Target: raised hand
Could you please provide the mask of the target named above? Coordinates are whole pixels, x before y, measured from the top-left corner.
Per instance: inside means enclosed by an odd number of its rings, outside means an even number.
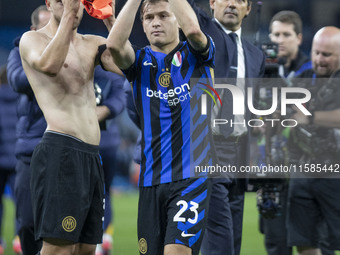
[[[108,30],[109,31],[110,31],[115,21],[115,0],[112,0],[112,3],[110,4],[112,8],[112,16],[109,17],[103,20],[104,23]]]
[[[71,12],[75,15],[77,15],[78,12],[80,7],[80,0],[61,0],[63,4],[64,8],[64,15],[66,15]]]

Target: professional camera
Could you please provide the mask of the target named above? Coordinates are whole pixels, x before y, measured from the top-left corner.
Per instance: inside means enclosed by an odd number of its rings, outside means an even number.
[[[281,215],[281,210],[282,206],[281,195],[283,191],[287,188],[287,178],[284,174],[276,173],[266,173],[264,174],[250,175],[248,186],[248,191],[256,191],[257,208],[259,212],[264,218],[268,218],[272,219],[276,217]],[[280,176],[280,179],[278,175],[282,175],[282,179]]]
[[[265,61],[265,72],[264,77],[267,78],[279,78],[279,70],[280,66],[283,66],[286,62],[286,58],[282,57],[278,57],[278,44],[270,42],[268,43],[263,43],[261,46],[262,51],[264,52],[266,58]]]
[[[293,133],[294,142],[303,152],[311,158],[315,159],[317,158],[319,163],[323,160],[330,160],[333,158],[337,158],[340,154],[340,129],[329,127],[320,127],[313,125],[306,125],[304,126],[300,126],[295,129]],[[333,75],[327,80],[323,79],[319,79],[319,84],[313,86],[309,88],[313,96],[308,105],[308,110],[312,112],[319,111],[330,111],[338,108],[339,82],[340,74],[340,70],[333,73]],[[310,78],[304,82],[312,83],[311,82]]]
[[[259,212],[264,218],[268,219],[272,219],[276,217],[281,215],[281,210],[282,206],[281,195],[283,190],[287,188],[287,178],[270,178],[263,176],[260,177],[249,179],[249,183],[252,189],[247,191],[256,191],[256,202]]]
[[[257,180],[259,185],[260,189],[257,190],[257,206],[260,214],[265,218],[272,219],[276,217],[281,215],[281,211],[282,205],[281,197],[280,195],[285,187],[286,183],[286,179],[263,179],[265,178]],[[262,184],[261,182],[262,179]]]
[[[295,132],[293,133],[293,137],[295,142],[300,149],[310,157],[314,158],[326,153],[328,154],[333,153],[339,154],[340,150],[340,130],[335,128],[318,128],[314,126],[301,126],[296,128]]]
[[[264,76],[259,85],[259,101],[258,105],[259,109],[267,109],[271,107],[272,99],[273,98],[272,91],[273,87],[279,88],[289,86],[286,82],[282,77],[284,74],[284,65],[286,62],[286,58],[278,57],[278,44],[272,43],[265,43],[260,46],[265,55],[265,69]]]
[[[287,176],[282,173],[270,173],[268,172],[263,174],[254,176],[250,176],[249,183],[252,191],[257,190],[257,206],[260,214],[265,218],[274,218],[280,215],[282,206],[281,195],[283,190],[286,186],[287,180]],[[274,43],[263,43],[261,48],[266,57],[264,78],[259,85],[259,100],[258,109],[268,109],[272,106],[273,96],[272,92],[274,87],[275,88],[287,87],[288,85],[283,78],[285,60],[287,59],[278,57],[278,45]],[[288,160],[288,154],[285,148],[287,142],[287,138],[283,133],[283,127],[274,125],[273,127],[267,126],[264,134],[265,142],[264,148],[266,157],[263,163],[266,165],[276,166],[285,165]],[[269,118],[279,119],[281,117],[278,108],[278,112],[273,113]],[[278,96],[280,99],[280,94]]]

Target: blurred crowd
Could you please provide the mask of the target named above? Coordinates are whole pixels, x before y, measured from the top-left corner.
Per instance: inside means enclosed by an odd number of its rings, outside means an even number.
[[[0,69],[0,197],[4,194],[10,197],[17,206],[15,230],[12,247],[16,254],[31,254],[28,250],[40,251],[41,243],[34,241],[33,230],[33,218],[30,207],[29,182],[29,168],[33,150],[40,140],[46,128],[44,117],[37,103],[21,64],[19,49],[20,36],[14,39],[13,48],[8,57],[7,64]],[[113,192],[135,190],[138,185],[139,170],[138,159],[139,152],[136,146],[140,133],[138,126],[138,118],[132,98],[131,88],[128,81],[114,74],[104,71],[100,66],[95,69],[94,86],[97,103],[97,115],[101,130],[100,152],[104,166],[107,201],[111,201],[110,196]],[[267,66],[267,77],[281,78],[288,85],[293,78],[308,70],[312,70],[312,63],[308,53],[302,51],[301,44],[309,45],[309,51],[312,44],[312,37],[309,41],[303,40],[302,34],[304,30],[299,16],[294,12],[281,13],[277,16],[273,16],[269,26],[269,42],[277,44],[276,53],[278,58],[282,57],[286,60],[274,68]],[[268,254],[276,255],[292,253],[291,247],[287,246],[287,214],[289,184],[285,180],[280,183],[253,184],[259,185],[261,198],[258,202],[261,215],[260,220],[260,230],[266,235],[265,243]],[[275,127],[271,130],[258,130],[252,144],[252,164],[285,164],[293,157],[288,155],[288,150],[290,134],[288,129],[282,129]],[[107,254],[112,248],[113,222],[113,214],[110,203],[107,203],[105,210],[104,232],[103,243],[98,249],[97,254]],[[38,30],[48,22],[50,14],[44,6],[39,6],[32,14],[30,30]],[[143,47],[147,42],[139,23],[137,21],[133,33],[132,42]],[[324,224],[321,228],[323,237],[320,242],[323,254],[335,254],[328,248],[329,244],[326,240],[329,234]],[[5,244],[2,238],[1,228],[3,209],[2,199],[0,201],[0,255],[4,254]],[[267,199],[271,204],[264,204],[263,197],[275,193],[278,186],[280,190],[277,198],[280,203]],[[205,10],[209,9],[203,1],[198,1]],[[305,185],[294,181],[294,188]],[[305,153],[300,151],[292,154],[301,156]],[[318,119],[314,119],[308,124],[315,124]],[[314,112],[323,110],[315,106]],[[117,7],[121,8],[123,2],[118,2]],[[314,56],[315,64],[319,60]],[[294,163],[299,164],[300,157]],[[279,203],[280,210],[276,207]],[[329,73],[325,77],[330,78]]]

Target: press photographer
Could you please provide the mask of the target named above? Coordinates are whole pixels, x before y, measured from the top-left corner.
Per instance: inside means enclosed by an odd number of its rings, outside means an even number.
[[[297,120],[300,125],[292,132],[291,161],[297,164],[307,163],[314,164],[330,165],[339,163],[340,149],[340,124],[338,111],[340,111],[340,105],[338,101],[340,94],[340,70],[337,70],[330,74],[330,78],[324,78],[327,76],[318,76],[313,69],[303,73],[302,77],[307,78],[297,83],[301,86],[304,86],[310,90],[312,94],[312,98],[308,105],[308,110],[312,112],[312,116],[306,116],[297,111],[292,117]],[[320,172],[321,177],[328,177],[328,175],[333,175],[337,177],[337,171],[331,172]],[[320,67],[324,69],[327,67]]]
[[[298,111],[292,117],[299,122],[298,128],[293,129],[289,141],[289,153],[291,163],[305,166],[311,162],[314,167],[318,164],[324,166],[316,178],[308,178],[313,176],[311,172],[305,171],[302,179],[292,175],[290,180],[288,202],[288,246],[297,246],[298,254],[320,254],[320,248],[327,246],[331,249],[340,250],[340,220],[339,216],[340,206],[340,175],[339,170],[335,171],[334,166],[339,163],[339,153],[335,136],[335,128],[340,128],[340,71],[340,29],[333,27],[324,27],[315,34],[313,41],[311,54],[312,58],[312,69],[303,73],[300,77],[309,78],[309,84],[306,79],[298,85],[304,84],[312,92],[312,98],[307,107],[312,112],[312,116],[308,117]],[[320,233],[320,224],[326,225],[326,232]],[[322,254],[326,253],[322,249]]]
[[[270,23],[270,32],[269,36],[271,43],[266,43],[261,46],[266,56],[265,78],[260,87],[260,101],[259,105],[264,109],[268,109],[272,101],[272,88],[275,87],[279,88],[283,87],[292,86],[291,80],[301,74],[302,72],[311,68],[311,63],[309,59],[299,48],[302,42],[302,21],[298,14],[292,11],[282,11],[274,15]],[[282,152],[282,147],[285,147],[283,143],[286,143],[289,132],[279,125],[271,129],[267,128],[265,132],[265,137],[260,146],[265,144],[265,153],[259,163],[270,164],[283,164],[288,163],[287,158]],[[275,118],[282,118],[279,111],[273,116],[269,116]]]
[[[260,97],[259,107],[263,109],[267,109],[271,106],[273,98],[272,91],[273,87],[279,88],[284,87],[291,86],[291,79],[305,70],[311,68],[311,63],[308,58],[299,48],[302,42],[302,22],[298,14],[292,11],[282,11],[273,16],[269,26],[270,31],[269,38],[271,39],[271,43],[266,43],[261,46],[266,56],[266,67],[265,78],[260,86]],[[266,128],[261,130],[258,141],[258,147],[261,154],[258,160],[258,165],[262,165],[269,164],[273,165],[288,164],[288,155],[286,145],[289,134],[289,129],[285,128],[281,125],[276,125],[272,127],[267,126]],[[274,113],[266,118],[282,119],[280,109]],[[263,181],[268,182],[268,180]]]
[[[311,69],[312,65],[309,59],[299,48],[302,42],[303,37],[302,32],[302,21],[298,14],[292,11],[281,11],[273,16],[269,28],[270,32],[269,37],[272,43],[262,45],[262,48],[266,54],[267,58],[266,71],[267,82],[263,85],[260,95],[262,106],[266,109],[271,106],[272,98],[271,92],[273,87],[284,87],[297,86],[291,81],[305,71]],[[260,228],[265,237],[266,252],[270,255],[288,255],[292,254],[292,249],[287,243],[288,236],[286,223],[287,217],[287,207],[289,180],[287,175],[282,178],[275,178],[271,179],[266,176],[263,178],[257,178],[256,181],[261,188],[258,192],[257,201],[260,214]],[[291,129],[277,125],[274,127],[267,126],[259,137],[258,146],[261,155],[258,161],[258,165],[262,164],[267,165],[286,165],[290,162],[287,143],[290,136]],[[281,114],[278,110],[271,118],[282,118]],[[323,249],[324,254],[334,254],[326,249]],[[294,113],[291,109],[289,114]]]

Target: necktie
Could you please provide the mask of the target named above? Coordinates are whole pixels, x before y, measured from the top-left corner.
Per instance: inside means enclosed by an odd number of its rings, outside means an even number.
[[[231,81],[235,86],[236,84],[237,73],[238,61],[237,43],[237,34],[232,32],[233,33],[229,33],[230,38],[231,38],[234,45],[234,49],[231,61],[230,69],[229,73],[228,78],[232,79],[236,79]]]

